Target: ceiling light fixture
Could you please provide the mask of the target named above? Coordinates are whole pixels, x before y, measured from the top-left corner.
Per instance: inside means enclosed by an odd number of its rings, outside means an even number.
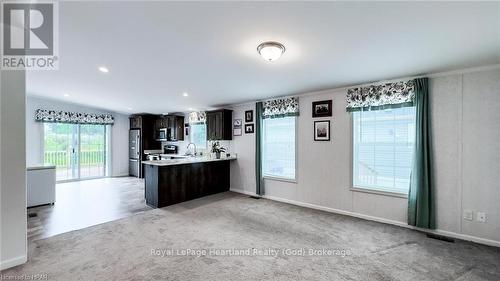
[[[185,97],[188,97],[188,93],[186,92],[185,91],[182,95]]]
[[[285,49],[284,45],[278,42],[268,41],[269,42],[264,42],[260,44],[257,48],[258,53],[267,61],[272,62],[278,59],[282,56],[286,49]]]
[[[97,69],[100,69],[98,70],[104,73],[108,73],[109,71],[109,69],[107,67],[101,66]]]
[[[68,94],[64,94],[64,97],[70,97],[70,95]]]

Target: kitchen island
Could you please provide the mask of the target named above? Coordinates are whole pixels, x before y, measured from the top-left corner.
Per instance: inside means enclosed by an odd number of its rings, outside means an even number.
[[[217,193],[221,192],[228,191],[230,186],[230,161],[236,159],[236,157],[231,157],[219,159],[200,157],[188,157],[190,158],[150,161],[144,161],[145,169],[145,192],[146,202],[150,207],[159,208]]]

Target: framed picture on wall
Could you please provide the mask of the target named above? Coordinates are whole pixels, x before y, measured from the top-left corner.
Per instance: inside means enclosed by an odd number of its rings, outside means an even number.
[[[233,122],[233,135],[236,136],[241,136],[242,134],[242,119],[235,119]]]
[[[323,121],[314,121],[314,140],[317,141],[330,141],[330,122],[329,120],[325,120]]]
[[[249,111],[245,111],[245,121],[246,123],[250,123],[253,122],[253,110],[247,110]]]
[[[245,124],[245,133],[248,134],[253,134],[254,132],[254,124]]]
[[[322,117],[331,117],[332,115],[332,100],[325,100],[323,101],[316,101],[312,103],[312,116],[313,118]]]

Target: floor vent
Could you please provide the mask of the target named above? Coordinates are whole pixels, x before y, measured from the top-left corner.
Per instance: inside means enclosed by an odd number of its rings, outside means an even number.
[[[445,236],[434,234],[428,233],[427,236],[429,238],[443,241],[453,243],[455,242],[455,239]]]
[[[261,197],[259,196],[250,196],[250,198],[255,199],[261,199]]]
[[[28,217],[33,218],[33,217],[37,217],[37,213],[30,213],[29,212]]]

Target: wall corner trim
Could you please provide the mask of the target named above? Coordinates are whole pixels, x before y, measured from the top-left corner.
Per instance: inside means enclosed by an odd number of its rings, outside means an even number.
[[[328,212],[338,214],[359,218],[363,219],[382,223],[389,224],[414,230],[422,232],[429,233],[437,234],[454,238],[462,240],[469,241],[490,246],[500,247],[500,241],[492,240],[484,238],[457,233],[438,229],[434,230],[423,229],[408,225],[405,223],[398,221],[381,218],[362,214],[353,212],[336,209],[313,204],[300,202],[267,195],[263,195],[262,198],[270,200],[294,205]],[[230,189],[230,191],[251,196],[258,196],[257,194],[243,190],[239,189]]]
[[[15,266],[23,264],[27,262],[27,256],[25,255],[17,257],[8,260],[2,261],[1,260],[0,266],[0,270],[4,270]]]

